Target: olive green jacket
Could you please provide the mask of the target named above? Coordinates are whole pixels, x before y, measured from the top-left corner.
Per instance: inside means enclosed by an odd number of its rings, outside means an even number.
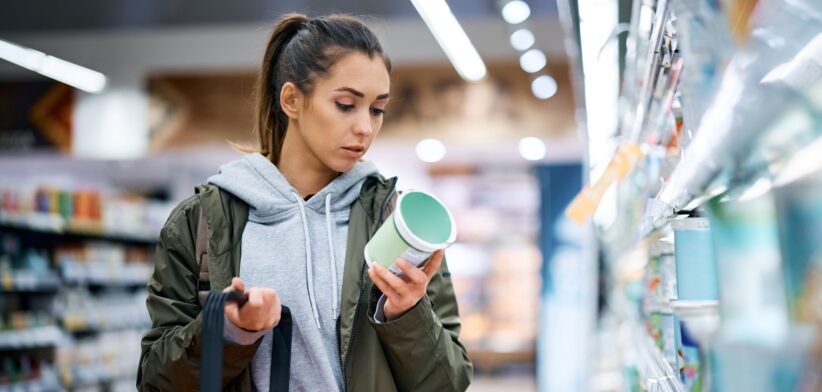
[[[371,177],[364,183],[360,195],[351,208],[341,299],[341,311],[337,332],[345,388],[349,391],[464,391],[472,379],[472,364],[458,338],[460,327],[457,305],[446,262],[429,283],[426,296],[413,308],[395,321],[377,324],[373,318],[380,293],[367,276],[363,252],[364,246],[387,215],[396,180]],[[207,252],[211,289],[221,291],[230,284],[232,277],[239,276],[242,234],[248,217],[248,205],[212,184],[197,187],[197,194],[181,203],[172,213],[161,232],[155,258],[155,269],[148,285],[147,307],[152,320],[152,329],[143,337],[137,388],[144,391],[190,391],[198,389],[202,328],[202,309],[198,300],[199,268],[195,258],[195,244],[200,208],[204,208],[210,235]],[[223,360],[223,390],[252,392],[250,363],[261,340],[247,346],[224,342]]]

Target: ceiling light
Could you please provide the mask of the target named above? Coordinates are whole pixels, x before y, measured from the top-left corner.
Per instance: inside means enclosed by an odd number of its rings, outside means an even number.
[[[520,140],[518,147],[521,156],[527,160],[531,161],[535,161],[540,160],[544,158],[546,154],[546,147],[543,141],[538,138],[534,137],[527,137]]]
[[[515,49],[521,51],[527,50],[529,48],[535,43],[535,38],[533,33],[529,30],[524,28],[517,30],[511,34],[510,39],[511,46]]]
[[[548,99],[555,95],[557,91],[557,84],[555,79],[548,75],[542,75],[533,80],[531,86],[533,94],[538,98],[544,100]]]
[[[426,139],[419,142],[416,147],[416,152],[417,156],[421,161],[429,163],[434,163],[443,159],[446,154],[446,147],[441,141],[434,139]]]
[[[529,73],[534,73],[539,71],[547,65],[547,60],[545,54],[541,51],[537,49],[531,49],[524,53],[520,58],[520,64],[522,69]]]
[[[503,18],[510,24],[518,24],[524,22],[530,15],[530,8],[526,2],[519,0],[513,0],[504,5],[501,10]]]
[[[444,0],[410,0],[461,77],[469,81],[479,81],[486,75],[486,68],[484,63],[463,29]]]
[[[40,52],[36,50],[14,44],[0,39],[0,58],[46,76],[90,93],[96,93],[101,91],[105,88],[107,81],[105,76],[101,73]]]

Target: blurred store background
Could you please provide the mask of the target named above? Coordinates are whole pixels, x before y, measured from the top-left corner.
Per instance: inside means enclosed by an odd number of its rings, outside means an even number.
[[[484,75],[461,77],[411,1],[178,1],[39,1],[4,1],[0,9],[0,60],[0,187],[4,200],[0,220],[0,272],[2,276],[0,331],[0,391],[24,386],[81,390],[133,390],[139,354],[139,339],[150,323],[145,308],[144,284],[152,269],[153,245],[170,209],[223,164],[239,156],[226,141],[252,142],[253,101],[252,88],[265,43],[274,21],[285,12],[300,11],[314,16],[337,11],[367,16],[393,62],[391,101],[382,132],[366,158],[375,161],[385,175],[400,177],[399,187],[428,190],[441,197],[457,216],[460,237],[448,254],[463,321],[462,338],[475,361],[477,381],[471,390],[535,390],[538,326],[541,298],[554,287],[544,260],[553,256],[566,274],[577,274],[578,230],[562,222],[562,209],[581,187],[583,145],[578,137],[570,67],[555,2],[516,2],[502,13],[507,1],[450,1],[448,5],[481,57]],[[106,86],[95,85],[94,74],[75,85],[21,67],[14,53],[23,46],[103,74]],[[542,241],[564,251],[555,254],[539,246]]]
[[[35,390],[113,391],[134,390],[141,334],[151,325],[145,307],[145,289],[158,233],[171,209],[226,162],[240,156],[227,142],[252,142],[253,83],[273,21],[293,10],[315,16],[337,11],[367,16],[393,62],[391,101],[381,133],[367,155],[387,176],[399,176],[399,187],[429,190],[453,210],[460,234],[447,254],[460,309],[463,340],[476,367],[471,391],[821,391],[822,349],[819,343],[822,252],[822,10],[820,0],[450,0],[368,0],[206,1],[4,0],[0,10],[0,391]]]

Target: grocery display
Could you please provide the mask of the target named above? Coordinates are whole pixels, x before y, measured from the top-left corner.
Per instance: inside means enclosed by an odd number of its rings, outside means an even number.
[[[0,351],[3,359],[0,365],[0,391],[31,390],[133,390],[139,356],[141,335],[151,326],[145,306],[145,287],[152,269],[152,254],[159,228],[156,223],[165,220],[169,203],[133,198],[101,197],[102,192],[59,190],[55,187],[41,187],[33,191],[8,184],[3,184],[3,207],[0,211]]]
[[[456,242],[446,252],[462,321],[461,337],[480,372],[518,363],[533,366],[535,351],[539,297],[541,284],[540,271],[542,256],[536,242],[538,226],[536,211],[538,207],[538,190],[535,178],[526,167],[511,167],[501,170],[487,166],[477,165],[468,170],[447,170],[443,165],[432,177],[432,189],[436,189],[435,194],[451,209],[458,229]]]
[[[620,358],[620,391],[819,391],[820,360],[818,316],[811,308],[820,306],[817,288],[820,196],[822,121],[822,12],[817,2],[805,0],[758,0],[749,16],[735,1],[659,0],[633,2],[619,105],[619,130],[607,140],[617,146],[604,173],[583,189],[565,213],[583,224],[590,216],[605,267],[606,304],[600,315],[600,334],[617,337],[615,345],[600,345],[600,356]],[[620,167],[619,175],[610,174],[612,167]],[[605,213],[613,219],[596,219]]]

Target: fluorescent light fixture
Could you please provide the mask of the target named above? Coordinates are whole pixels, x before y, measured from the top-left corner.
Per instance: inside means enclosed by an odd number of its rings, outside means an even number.
[[[530,8],[526,2],[519,0],[513,0],[504,5],[501,10],[503,18],[510,24],[518,24],[524,22],[530,15]]]
[[[98,93],[105,88],[107,81],[106,77],[101,73],[40,52],[36,50],[17,45],[0,39],[0,58],[46,76],[90,93]]]
[[[533,80],[531,86],[533,94],[538,98],[544,100],[548,99],[555,95],[557,91],[557,84],[554,78],[548,75],[542,75]]]
[[[486,73],[485,65],[472,43],[444,0],[410,0],[440,45],[460,76],[464,79],[470,81],[478,81],[485,77]]]
[[[547,63],[547,59],[544,53],[537,49],[531,49],[524,53],[520,58],[520,62],[521,68],[525,71],[529,73],[534,73],[539,71],[544,68]]]
[[[510,37],[510,42],[513,48],[519,51],[524,51],[531,47],[535,42],[535,36],[530,30],[523,28],[524,29],[519,29],[512,33]]]
[[[434,163],[443,159],[446,154],[446,147],[441,141],[434,139],[426,139],[419,142],[416,147],[416,152],[417,156],[421,161],[429,163]]]
[[[535,161],[540,160],[544,158],[546,154],[546,147],[543,141],[538,138],[534,137],[527,137],[520,140],[518,146],[519,151],[522,157],[527,160],[531,161]]]
[[[618,144],[614,137],[619,122],[618,111],[619,85],[618,40],[611,39],[611,34],[618,23],[618,3],[611,0],[591,0],[579,2],[579,15],[580,53],[583,71],[586,124],[588,140],[588,163],[591,183],[596,182],[607,166]]]

